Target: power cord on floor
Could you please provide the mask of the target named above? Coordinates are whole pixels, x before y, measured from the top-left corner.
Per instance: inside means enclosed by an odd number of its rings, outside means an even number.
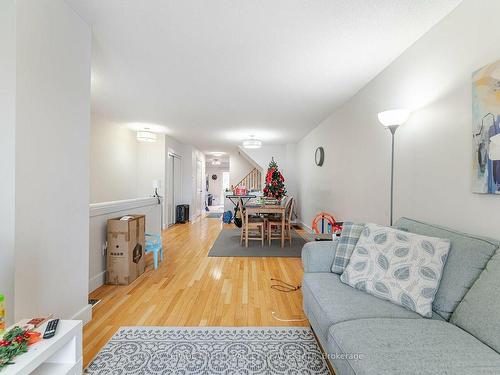
[[[300,322],[307,321],[307,319],[306,318],[302,319],[284,319],[277,317],[276,312],[272,311],[272,317],[277,320],[281,322]]]
[[[291,292],[299,290],[302,286],[300,284],[296,286],[283,281],[278,279],[271,278],[271,281],[275,281],[279,283],[280,284],[273,284],[272,283],[271,288],[281,292]]]
[[[290,292],[297,291],[301,289],[301,285],[300,284],[296,286],[286,282],[279,279],[271,278],[271,281],[273,281],[277,282],[277,284],[273,284],[272,283],[271,288],[281,292]],[[277,316],[276,312],[272,311],[272,317],[276,320],[277,320],[281,322],[300,322],[307,321],[307,319],[283,319]]]

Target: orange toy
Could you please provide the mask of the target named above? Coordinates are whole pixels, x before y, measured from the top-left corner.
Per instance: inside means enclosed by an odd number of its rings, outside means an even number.
[[[31,345],[41,340],[41,334],[40,332],[32,331],[27,331],[26,334],[28,337],[28,345]]]
[[[333,216],[325,212],[320,212],[313,220],[312,224],[312,228],[316,234],[320,234],[325,233],[325,220],[327,223],[327,227],[326,227],[328,230],[328,223],[331,227],[332,231],[332,233],[342,230],[342,226],[338,224],[337,223]],[[318,224],[321,224],[321,230],[319,229],[318,228]]]

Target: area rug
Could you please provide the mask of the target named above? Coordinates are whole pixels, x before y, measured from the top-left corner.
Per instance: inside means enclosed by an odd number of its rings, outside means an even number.
[[[292,245],[287,240],[283,248],[280,247],[280,240],[273,240],[270,247],[266,239],[263,247],[260,241],[249,241],[248,248],[240,244],[240,229],[223,228],[209,252],[208,257],[301,257],[302,246],[307,242],[292,229]]]
[[[246,327],[242,328],[218,327],[123,327],[116,333],[90,364],[84,373],[94,375],[99,374],[207,374],[211,375],[222,374],[302,374],[331,374],[311,329],[303,327]]]
[[[214,218],[219,219],[221,218],[223,214],[222,213],[212,212],[210,213],[209,213],[204,217],[209,218]]]

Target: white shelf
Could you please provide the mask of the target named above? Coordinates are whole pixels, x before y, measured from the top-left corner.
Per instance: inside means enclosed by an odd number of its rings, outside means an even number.
[[[56,334],[53,338],[41,341],[29,347],[27,352],[13,359],[15,363],[6,367],[1,371],[1,375],[23,375],[28,374],[45,375],[82,374],[82,321],[61,320],[58,325]],[[47,323],[36,329],[43,334]]]
[[[78,374],[80,375],[82,373],[81,366],[81,362],[76,364],[54,363],[43,363],[30,374],[35,375],[47,375]],[[78,368],[74,368],[80,365],[80,370],[81,371],[77,372]]]

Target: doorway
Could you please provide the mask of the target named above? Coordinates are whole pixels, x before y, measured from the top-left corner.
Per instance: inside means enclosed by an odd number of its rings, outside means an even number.
[[[167,200],[166,198],[167,205],[166,209],[167,215],[167,222],[168,227],[176,223],[176,206],[181,204],[182,196],[182,160],[181,156],[171,152],[168,153],[167,172]]]
[[[196,159],[196,185],[195,206],[195,210],[196,216],[200,216],[205,205],[204,205],[203,182],[203,165],[201,160],[200,159]]]

